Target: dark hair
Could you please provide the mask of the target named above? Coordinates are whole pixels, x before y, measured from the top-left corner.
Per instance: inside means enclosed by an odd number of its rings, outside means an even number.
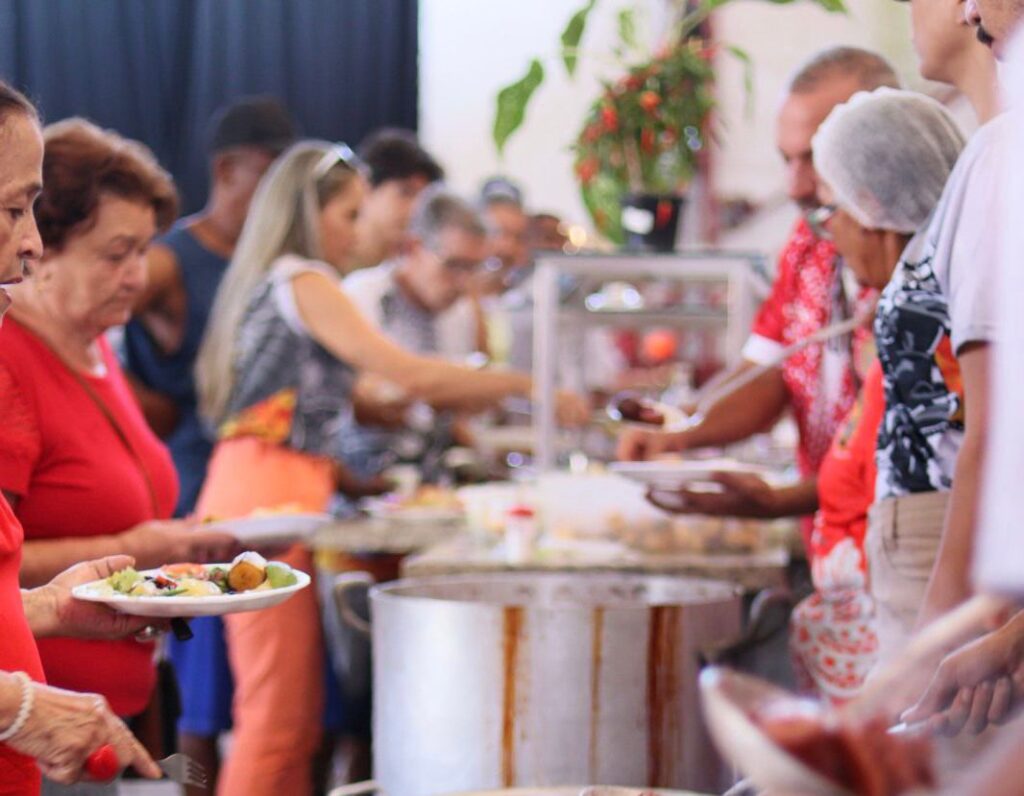
[[[26,96],[3,81],[0,81],[0,125],[4,122],[9,115],[16,113],[20,113],[37,122],[39,121],[39,113],[33,104]]]
[[[297,136],[296,125],[290,114],[277,99],[267,96],[241,98],[217,110],[212,118],[207,132],[208,152],[214,154],[237,147],[250,146],[268,151],[276,157],[293,143]]]
[[[371,133],[359,144],[358,153],[362,161],[369,167],[371,185],[375,187],[387,181],[405,179],[420,175],[430,183],[443,179],[444,171],[436,161],[419,143],[416,137],[411,131],[394,128],[384,128]]]
[[[881,87],[900,88],[900,80],[891,64],[881,55],[861,48],[842,46],[828,49],[818,53],[800,67],[789,82],[789,93],[801,94],[816,90],[826,80],[838,78],[851,78],[856,80],[860,89],[867,91],[872,91]]]
[[[45,249],[59,250],[71,236],[88,230],[93,225],[101,197],[108,194],[150,205],[155,212],[158,231],[165,231],[177,216],[178,200],[173,180],[158,163],[150,150],[141,143],[124,138],[113,131],[103,130],[85,119],[73,118],[47,126],[44,130],[43,189],[36,206],[36,219]]]

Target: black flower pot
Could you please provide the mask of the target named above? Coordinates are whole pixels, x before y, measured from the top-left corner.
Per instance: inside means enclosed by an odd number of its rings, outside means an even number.
[[[685,199],[676,195],[628,194],[621,198],[622,214],[621,223],[626,237],[625,248],[630,251],[667,252],[674,250],[676,239]]]

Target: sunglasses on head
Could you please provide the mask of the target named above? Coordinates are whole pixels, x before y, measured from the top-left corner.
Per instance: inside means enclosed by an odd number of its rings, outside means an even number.
[[[319,181],[333,168],[339,163],[343,163],[354,170],[362,170],[362,162],[351,148],[343,142],[338,142],[331,145],[325,152],[312,171],[313,181]]]

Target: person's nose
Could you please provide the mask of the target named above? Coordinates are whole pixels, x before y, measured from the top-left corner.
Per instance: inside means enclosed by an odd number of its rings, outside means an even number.
[[[134,292],[139,292],[144,289],[148,281],[148,261],[147,256],[143,251],[131,257],[124,272],[122,285],[126,288]]]
[[[30,212],[27,216],[27,226],[21,240],[18,253],[20,259],[31,263],[36,262],[41,259],[43,252],[43,245],[34,214]]]
[[[804,161],[794,161],[787,165],[787,190],[790,200],[802,205],[813,204],[816,198],[817,182],[816,174],[811,163]]]

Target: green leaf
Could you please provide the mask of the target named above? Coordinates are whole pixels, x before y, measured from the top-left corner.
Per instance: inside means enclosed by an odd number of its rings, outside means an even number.
[[[618,30],[620,42],[628,50],[636,49],[638,45],[636,34],[635,10],[632,8],[621,9],[618,15]]]
[[[848,10],[845,4],[844,0],[810,0],[811,3],[818,6],[829,13],[847,13]],[[791,4],[797,0],[768,0],[774,4],[783,5]],[[718,0],[721,5],[722,0]],[[726,2],[730,0],[723,0]]]
[[[736,46],[728,45],[726,48],[728,52],[740,61],[743,68],[743,80],[745,100],[745,113],[748,118],[752,118],[754,113],[754,68],[752,60],[746,51]]]
[[[573,14],[561,35],[562,51],[562,59],[567,73],[570,77],[574,76],[578,58],[578,49],[585,30],[588,17],[598,0],[589,0],[585,5]]]
[[[501,89],[497,97],[492,136],[499,154],[502,154],[507,140],[523,123],[527,106],[532,96],[544,79],[544,70],[539,60],[533,59],[525,76],[519,80]]]

